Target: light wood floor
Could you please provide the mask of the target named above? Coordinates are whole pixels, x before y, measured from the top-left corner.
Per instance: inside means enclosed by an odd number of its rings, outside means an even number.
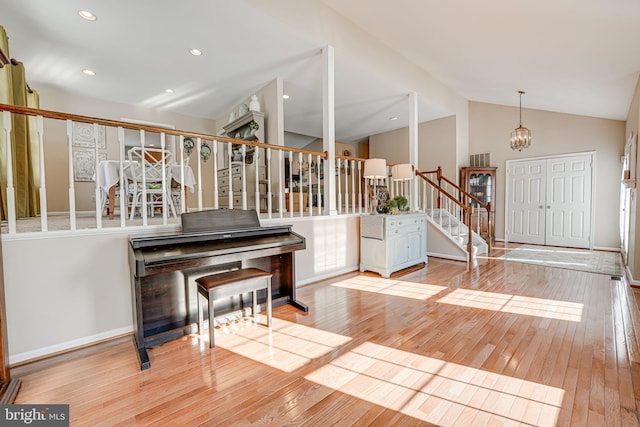
[[[248,425],[442,425],[638,426],[638,399],[640,395],[640,320],[633,291],[625,281],[612,280],[609,276],[488,259],[468,271],[465,264],[431,259],[427,268],[387,281],[374,274],[352,274],[299,289],[298,297],[311,308],[307,315],[289,306],[275,308],[273,330],[245,321],[217,331],[215,350],[208,349],[208,337],[191,335],[150,350],[151,368],[141,372],[130,337],[16,368],[11,373],[24,381],[15,403],[70,403],[71,425],[243,426]]]

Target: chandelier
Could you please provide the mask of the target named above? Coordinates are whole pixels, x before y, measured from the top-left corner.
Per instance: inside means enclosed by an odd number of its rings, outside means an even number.
[[[512,149],[520,151],[525,148],[529,147],[531,142],[531,131],[525,127],[522,126],[522,95],[526,93],[523,91],[517,91],[520,95],[520,118],[519,125],[516,129],[511,132],[510,144]]]

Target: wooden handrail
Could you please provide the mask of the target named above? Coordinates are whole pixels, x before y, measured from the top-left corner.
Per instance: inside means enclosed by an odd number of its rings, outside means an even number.
[[[472,208],[464,204],[451,195],[444,189],[438,184],[437,184],[425,175],[425,172],[416,171],[416,175],[422,178],[434,187],[457,205],[463,209],[463,210],[468,211]]]
[[[439,180],[441,179],[449,184],[459,191],[482,207],[488,210],[490,210],[486,208],[491,204],[486,204],[481,201],[471,194],[444,176],[441,172],[441,168],[439,166],[437,170],[431,171],[422,171],[421,174],[437,174]]]
[[[479,206],[484,208],[487,212],[487,238],[484,240],[487,242],[489,250],[491,249],[492,223],[491,206],[490,202],[486,203],[486,204],[480,201],[480,200],[463,189],[444,176],[442,174],[440,165],[437,169],[438,178],[439,180],[443,179],[463,194],[465,203],[466,206],[466,197],[470,198],[473,201]],[[471,225],[470,218],[467,225],[470,229]]]
[[[121,127],[125,129],[136,130],[141,130],[169,135],[199,138],[206,140],[224,142],[228,142],[267,149],[306,154],[328,158],[328,153],[269,144],[260,142],[250,141],[195,132],[164,128],[140,124],[124,122],[120,121],[59,112],[5,104],[0,104],[0,111],[8,111],[17,114],[22,114],[32,116],[41,116],[45,118],[64,120],[115,127]]]
[[[470,259],[472,255],[472,243],[470,221],[471,207],[466,205],[459,201],[445,190],[438,184],[437,184],[425,175],[426,172],[421,172],[416,170],[415,174],[423,179],[438,190],[439,194],[443,194],[452,201],[464,211],[465,220],[463,221],[467,226],[469,231],[468,235],[467,244],[467,250]]]
[[[471,253],[471,220],[472,208],[466,203],[466,198],[468,198],[487,211],[487,225],[488,229],[486,241],[488,245],[489,251],[491,248],[492,223],[491,214],[491,203],[484,203],[449,179],[443,175],[440,165],[436,170],[430,171],[416,171],[416,174],[422,178],[438,190],[439,194],[443,194],[464,210],[465,214],[464,224],[469,228],[469,236],[467,244],[469,253]],[[458,191],[463,197],[464,203],[460,202],[448,192],[440,186],[440,181],[443,180]],[[437,174],[438,185],[426,176],[428,174]]]

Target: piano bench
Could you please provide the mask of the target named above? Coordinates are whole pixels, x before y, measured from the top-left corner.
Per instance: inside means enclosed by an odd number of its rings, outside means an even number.
[[[196,280],[199,295],[201,295],[208,300],[210,348],[215,347],[214,336],[214,301],[218,299],[242,294],[248,292],[252,292],[252,311],[254,318],[257,311],[257,290],[266,289],[267,293],[266,297],[267,325],[270,329],[272,322],[271,279],[273,274],[256,268],[245,268],[201,277]],[[198,333],[202,333],[203,319],[203,309],[200,296],[198,298]]]

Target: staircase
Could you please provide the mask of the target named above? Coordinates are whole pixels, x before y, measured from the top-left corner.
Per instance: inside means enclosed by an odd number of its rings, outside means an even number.
[[[445,209],[428,209],[426,213],[433,226],[439,227],[440,231],[450,237],[451,240],[456,243],[462,248],[466,248],[469,234],[469,227]],[[488,254],[489,250],[489,246],[485,240],[475,232],[471,231],[472,258],[478,255]]]
[[[490,231],[493,226],[491,207],[490,203],[485,204],[442,175],[441,167],[434,171],[416,172],[419,187],[420,203],[421,210],[427,213],[429,231],[428,232],[428,255],[464,261],[470,261],[478,255],[489,254],[490,249],[491,235]],[[487,235],[480,235],[480,229],[476,230],[475,225],[471,232],[469,226],[473,215],[478,216],[480,212],[481,207],[489,219],[487,230],[482,231]]]

